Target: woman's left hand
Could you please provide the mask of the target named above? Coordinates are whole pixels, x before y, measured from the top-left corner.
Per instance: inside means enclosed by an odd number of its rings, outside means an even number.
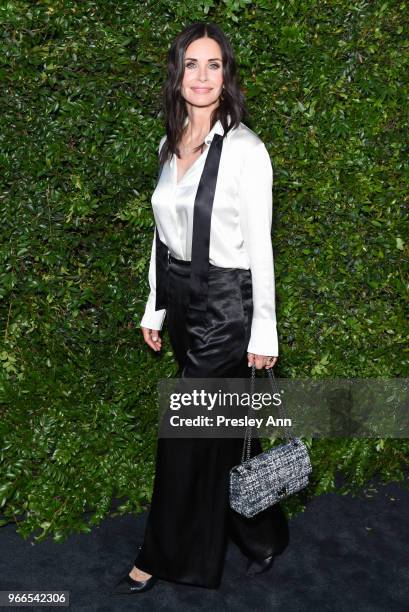
[[[259,355],[252,353],[248,353],[248,364],[250,368],[254,364],[257,370],[263,368],[268,369],[274,366],[278,360],[278,356],[271,356]]]

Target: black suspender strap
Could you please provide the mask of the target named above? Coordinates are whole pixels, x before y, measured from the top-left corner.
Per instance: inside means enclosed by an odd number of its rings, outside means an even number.
[[[167,245],[162,242],[159,237],[159,233],[157,227],[155,228],[156,238],[156,297],[155,310],[167,309],[167,287],[168,277],[169,253]]]
[[[211,222],[212,211],[217,179],[220,160],[223,144],[223,137],[218,134],[214,134],[208,153],[195,198],[194,209],[191,266],[190,289],[190,307],[202,311],[206,311],[207,307],[208,280],[209,268],[209,253]]]
[[[196,194],[194,205],[190,285],[190,307],[202,311],[206,311],[207,307],[210,235],[212,210],[223,143],[223,137],[218,134],[214,134],[207,156]],[[156,310],[167,308],[167,289],[169,262],[169,254],[168,247],[160,240],[158,230],[156,226]]]

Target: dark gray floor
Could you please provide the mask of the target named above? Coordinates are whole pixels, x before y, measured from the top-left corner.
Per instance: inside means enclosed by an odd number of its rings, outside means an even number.
[[[385,485],[372,484],[378,491],[363,490],[357,497],[328,494],[310,501],[305,512],[290,520],[290,545],[269,573],[253,578],[245,576],[245,559],[233,543],[229,545],[221,589],[212,590],[160,581],[149,592],[127,596],[111,595],[111,586],[127,570],[135,555],[137,543],[142,540],[146,515],[109,518],[89,534],[73,535],[64,543],[56,544],[50,539],[35,545],[20,539],[11,524],[1,529],[0,590],[70,590],[70,610],[79,611],[180,611],[209,610],[213,612],[234,610],[304,612],[322,610],[363,612],[408,611],[409,604],[409,491],[396,483]]]

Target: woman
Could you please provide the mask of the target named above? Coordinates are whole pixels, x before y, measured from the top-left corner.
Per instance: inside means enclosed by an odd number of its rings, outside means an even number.
[[[144,340],[154,351],[161,351],[160,331],[166,315],[171,344],[178,363],[181,378],[224,377],[249,377],[253,363],[257,369],[273,367],[278,359],[273,258],[271,239],[272,209],[272,169],[268,152],[259,137],[241,121],[246,112],[243,97],[236,78],[236,66],[230,43],[216,24],[194,23],[183,30],[171,45],[168,61],[168,77],[164,93],[167,137],[161,139],[159,149],[162,171],[152,199],[156,228],[153,239],[149,271],[150,293],[141,323]],[[286,548],[289,538],[286,518],[278,503],[249,520],[229,508],[228,489],[229,469],[241,461],[242,438],[158,439],[154,488],[143,544],[139,549],[132,570],[121,579],[115,591],[121,593],[142,592],[152,587],[158,578],[210,588],[220,587],[228,535],[247,557],[247,573],[252,575],[269,570],[275,557]],[[262,449],[258,439],[254,438],[251,455],[260,453]]]

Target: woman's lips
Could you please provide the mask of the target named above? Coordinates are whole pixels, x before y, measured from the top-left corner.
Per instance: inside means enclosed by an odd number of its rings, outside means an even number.
[[[206,93],[212,90],[210,89],[212,88],[207,88],[193,87],[192,90],[198,93]]]

